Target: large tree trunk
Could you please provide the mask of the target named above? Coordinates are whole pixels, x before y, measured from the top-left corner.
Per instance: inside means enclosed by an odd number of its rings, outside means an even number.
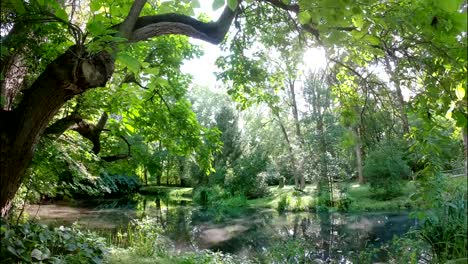
[[[12,200],[20,185],[34,153],[34,149],[50,121],[63,105],[74,96],[92,88],[105,86],[114,71],[114,57],[105,51],[89,54],[84,46],[73,46],[47,66],[46,70],[42,73],[29,89],[24,92],[24,96],[19,106],[13,110],[2,104],[0,111],[0,217],[7,216],[12,204]],[[226,7],[217,22],[202,22],[188,16],[176,14],[167,14],[139,17],[141,11],[147,0],[135,0],[125,21],[115,27],[119,29],[118,35],[134,42],[146,40],[158,36],[170,34],[180,34],[197,38],[216,44],[222,41],[230,26],[237,12]],[[19,29],[12,29],[11,34],[18,34],[24,31]],[[2,72],[6,72],[8,68],[3,68],[5,60],[2,60]],[[4,82],[0,86],[1,90],[5,88]],[[8,36],[2,43],[8,43]],[[110,47],[117,48],[111,42]],[[7,93],[2,90],[2,95]]]
[[[11,207],[11,202],[20,185],[34,153],[34,149],[45,129],[53,117],[63,105],[67,101],[76,95],[94,87],[104,86],[113,72],[114,62],[111,56],[107,53],[103,52],[93,55],[82,52],[75,45],[65,53],[52,62],[29,89],[24,92],[24,97],[17,109],[13,111],[0,111],[1,122],[0,131],[0,200],[1,216],[5,218]]]

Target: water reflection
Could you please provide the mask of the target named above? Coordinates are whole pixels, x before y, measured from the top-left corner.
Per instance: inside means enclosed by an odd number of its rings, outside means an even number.
[[[337,213],[291,213],[279,214],[273,210],[248,210],[240,217],[227,218],[220,222],[215,222],[212,214],[195,207],[191,207],[187,201],[172,200],[167,196],[143,196],[138,199],[122,200],[104,200],[73,204],[52,204],[28,207],[28,213],[34,217],[37,209],[37,217],[43,222],[49,224],[70,224],[76,221],[82,226],[92,229],[101,229],[116,230],[127,225],[131,219],[139,218],[147,216],[155,218],[166,234],[174,243],[177,249],[181,250],[206,249],[218,250],[244,256],[256,257],[260,260],[264,259],[266,252],[276,254],[275,251],[290,262],[317,262],[318,260],[345,263],[351,253],[358,252],[371,244],[377,246],[392,239],[396,235],[401,235],[408,231],[410,227],[416,225],[415,220],[410,219],[407,212],[389,213],[341,214]]]

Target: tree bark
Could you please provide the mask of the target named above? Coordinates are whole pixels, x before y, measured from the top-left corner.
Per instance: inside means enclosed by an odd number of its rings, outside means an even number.
[[[0,215],[5,218],[11,207],[11,202],[23,179],[27,168],[32,159],[35,147],[50,121],[66,101],[89,89],[97,87],[104,86],[112,74],[115,63],[109,53],[103,52],[92,55],[82,51],[79,47],[73,46],[69,50],[52,62],[25,93],[23,99],[18,107],[12,111],[0,111],[0,147],[1,151],[0,160]]]
[[[391,77],[390,79],[394,86],[396,90],[397,100],[397,108],[402,122],[403,130],[404,134],[409,134],[409,125],[408,118],[406,112],[406,104],[403,97],[399,79],[398,78],[397,74],[395,73],[395,69],[392,68],[388,55],[388,56],[385,57],[385,64],[387,72]],[[393,59],[397,59],[393,56],[392,57]]]
[[[465,175],[468,176],[468,127],[465,127],[463,128],[462,129],[463,142],[464,148],[464,156],[465,160],[464,164],[465,170]]]
[[[18,107],[12,110],[1,108],[0,114],[0,217],[6,217],[10,210],[13,199],[23,179],[33,156],[35,148],[50,121],[64,104],[75,96],[93,88],[105,86],[114,71],[114,56],[104,51],[96,53],[88,53],[84,46],[73,46],[47,66],[45,70],[25,93],[23,98]],[[145,40],[152,37],[170,34],[182,34],[202,39],[216,44],[222,41],[229,28],[236,13],[227,7],[217,22],[205,23],[183,15],[171,14],[169,21],[167,14],[147,17],[138,17],[144,0],[135,1],[128,18],[119,26],[125,29],[120,35],[135,41]],[[110,46],[116,51],[114,46],[111,42]],[[128,33],[127,28],[133,29]]]
[[[356,142],[355,146],[356,160],[357,172],[358,176],[358,180],[359,184],[363,184],[364,182],[363,172],[362,157],[362,146],[361,141],[360,128],[356,126],[355,130]]]

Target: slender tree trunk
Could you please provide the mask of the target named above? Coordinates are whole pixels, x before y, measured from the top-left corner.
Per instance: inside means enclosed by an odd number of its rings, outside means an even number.
[[[291,98],[292,106],[292,112],[294,119],[295,123],[296,135],[300,143],[302,144],[305,142],[304,141],[301,130],[300,125],[298,114],[298,110],[296,96],[294,83],[292,80],[289,84]]]
[[[148,172],[147,167],[148,166],[144,165],[144,179],[145,185],[148,185]]]
[[[403,132],[406,134],[410,133],[409,132],[409,125],[408,118],[406,112],[406,104],[403,97],[399,79],[398,78],[397,74],[393,68],[392,67],[389,59],[387,55],[385,58],[385,64],[387,72],[391,77],[390,79],[394,86],[396,90],[397,100],[397,108],[402,122],[403,128]]]
[[[290,164],[292,168],[294,176],[295,183],[295,187],[300,189],[301,183],[299,173],[299,171],[297,167],[297,161],[296,156],[292,147],[288,134],[284,125],[280,118],[279,114],[278,113],[274,113],[280,126],[282,132],[284,137],[287,144],[289,154],[291,161],[290,159]]]
[[[465,171],[465,175],[468,176],[468,127],[464,127],[463,129],[462,127],[462,132],[464,147],[465,162],[464,163]]]
[[[291,99],[292,106],[291,108],[294,119],[295,126],[295,130],[297,141],[299,142],[299,146],[298,151],[299,149],[300,154],[302,154],[304,149],[304,139],[301,131],[299,119],[298,114],[298,110],[295,90],[294,81],[290,79],[289,83],[289,87]],[[296,172],[299,179],[299,189],[302,190],[305,188],[305,179],[303,171],[303,166],[304,161],[303,158],[296,158],[296,168],[297,172]]]
[[[169,186],[169,182],[170,166],[170,161],[169,156],[167,161],[166,176],[166,185]]]
[[[361,141],[360,128],[358,127],[356,127],[355,131],[356,139],[355,150],[356,158],[356,162],[358,177],[358,182],[361,184],[365,183],[364,182],[363,172],[362,159],[362,146]]]

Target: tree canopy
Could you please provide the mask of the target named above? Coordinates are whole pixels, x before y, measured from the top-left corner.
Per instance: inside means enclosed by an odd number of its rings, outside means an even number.
[[[214,171],[213,162],[232,163],[236,156],[236,131],[228,131],[225,121],[236,122],[229,107],[216,114],[217,128],[201,122],[194,112],[186,95],[191,78],[180,72],[182,61],[200,55],[202,51],[188,42],[188,36],[221,45],[226,52],[217,62],[220,69],[218,77],[241,108],[264,103],[281,127],[283,141],[289,150],[289,166],[299,188],[304,185],[303,171],[309,163],[311,142],[321,142],[323,159],[337,158],[339,150],[325,149],[326,138],[322,127],[333,119],[330,105],[339,102],[345,131],[336,128],[334,133],[347,136],[358,161],[381,135],[392,133],[392,124],[401,124],[402,128],[395,135],[416,139],[413,148],[419,148],[421,155],[431,155],[430,143],[424,140],[433,131],[427,127],[454,121],[458,132],[466,135],[467,120],[466,81],[467,68],[466,3],[458,0],[378,1],[319,0],[315,1],[273,0],[213,0],[212,9],[225,8],[216,22],[210,21],[204,14],[194,19],[194,9],[199,7],[199,1],[104,1],[11,0],[2,2],[1,19],[1,47],[0,176],[2,217],[7,215],[13,198],[25,178],[36,148],[62,140],[79,149],[73,154],[86,153],[88,159],[100,162],[122,162],[132,156],[141,158],[142,163],[126,164],[161,174],[162,167],[184,167],[183,157],[195,159],[199,170],[204,174]],[[297,100],[298,82],[305,80],[301,60],[305,50],[322,46],[328,59],[329,70],[317,83],[328,83],[333,93],[333,98],[317,84],[307,84],[307,99],[314,110],[309,119],[313,128],[300,123]],[[87,140],[83,145],[76,135],[65,131],[74,131]],[[161,159],[163,151],[171,152],[172,158]],[[310,137],[309,131],[318,131],[316,137]],[[328,168],[322,168],[323,174],[327,174]],[[358,173],[362,182],[362,168]]]

